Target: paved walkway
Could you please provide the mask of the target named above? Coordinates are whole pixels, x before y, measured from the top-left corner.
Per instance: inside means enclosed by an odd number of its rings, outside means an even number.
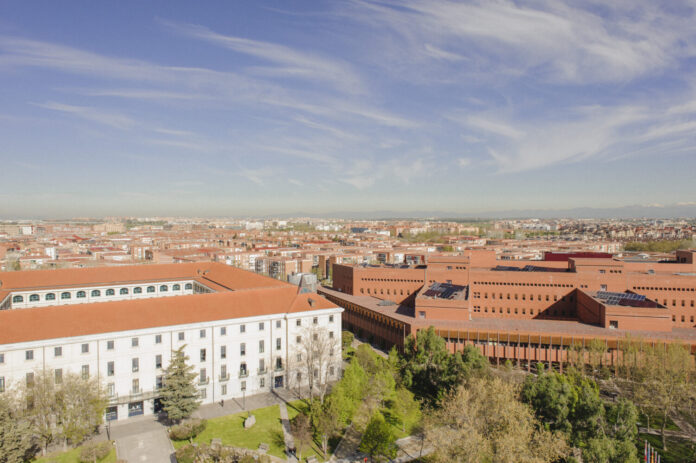
[[[109,432],[110,438],[115,440],[118,458],[131,463],[149,462],[158,463],[176,462],[173,447],[167,435],[166,428],[158,422],[155,416],[149,416],[131,418],[123,422],[110,425]]]
[[[298,462],[297,458],[287,450],[295,448],[294,439],[291,433],[290,424],[287,408],[285,402],[279,403],[281,421],[284,437],[286,449],[287,459],[288,462]]]
[[[249,411],[299,399],[294,392],[283,389],[277,389],[272,392],[264,393],[246,397],[226,400],[212,404],[201,405],[192,415],[191,417],[209,419],[237,413],[244,411]]]

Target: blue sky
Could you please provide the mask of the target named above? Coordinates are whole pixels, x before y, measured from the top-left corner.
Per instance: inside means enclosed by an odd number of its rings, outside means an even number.
[[[0,157],[4,173],[0,190],[0,216],[194,215],[199,216],[260,215],[299,211],[307,212],[440,210],[464,213],[517,209],[691,203],[696,200],[696,3],[642,1],[532,2],[362,1],[270,1],[32,2],[6,0],[0,3]]]

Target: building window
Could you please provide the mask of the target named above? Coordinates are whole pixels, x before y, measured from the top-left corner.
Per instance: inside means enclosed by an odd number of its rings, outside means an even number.
[[[301,362],[302,360],[302,354],[300,353],[298,353],[296,357],[297,361],[297,362]]]
[[[419,311],[419,318],[424,319],[426,318],[426,312],[424,311]]]
[[[172,286],[172,290],[175,291],[179,291],[181,288],[179,284],[175,284]]]
[[[91,297],[100,297],[101,295],[101,291],[99,290],[92,290],[91,293]]]
[[[281,338],[277,338],[276,341],[276,350],[281,350],[282,339]]]
[[[276,328],[281,328],[281,320],[276,320]]]
[[[139,359],[137,358],[133,358],[132,361],[132,372],[138,372],[139,370]]]
[[[246,352],[246,345],[245,343],[241,343],[240,346],[240,354],[241,356],[245,356]]]
[[[244,325],[240,325],[240,333],[245,333],[246,331],[246,326]]]
[[[259,381],[259,386],[260,388],[264,388],[265,386],[265,378],[260,378]]]
[[[34,358],[34,351],[32,350],[29,350],[25,351],[25,359],[28,360],[33,360]]]
[[[114,348],[114,341],[112,340],[108,341],[107,342],[107,350],[113,350]]]
[[[205,362],[206,360],[206,349],[204,348],[202,349],[200,349],[200,360],[201,362]]]
[[[115,295],[115,290],[113,289],[107,289],[105,293],[106,296],[111,296]]]
[[[40,298],[38,294],[32,294],[29,299],[31,303],[32,302],[35,302],[40,300]]]
[[[139,345],[139,338],[137,337],[133,337],[131,341],[132,348],[133,347],[138,347]]]
[[[162,356],[161,354],[157,354],[155,360],[155,368],[157,369],[161,369],[162,367]]]
[[[297,319],[296,322],[296,326],[300,327],[302,324],[301,319]]]
[[[89,353],[89,344],[87,343],[85,343],[81,345],[81,352],[84,353],[82,354]]]
[[[206,368],[201,368],[199,374],[199,384],[207,384],[207,375]]]
[[[220,334],[221,336],[225,336],[226,334],[226,327],[221,327],[220,330]]]
[[[115,368],[114,361],[109,361],[107,364],[107,376],[114,376]]]
[[[81,373],[82,379],[86,380],[87,379],[89,378],[89,365],[82,365],[81,369]]]
[[[53,293],[47,293],[45,296],[45,300],[55,300],[55,294]]]
[[[227,386],[228,385],[225,384],[221,385],[221,395],[227,395]]]
[[[58,346],[60,347],[54,347],[54,357],[61,357],[62,355],[62,347]]]
[[[128,288],[121,288],[120,291],[120,295],[125,295],[129,294],[129,292]]]
[[[24,300],[23,296],[19,295],[15,295],[17,296],[13,296],[12,301],[14,303],[22,303]]]
[[[300,336],[296,336],[296,343],[299,344],[302,342],[302,337]]]
[[[33,372],[30,372],[26,373],[26,386],[29,387],[33,387],[34,385],[34,374]]]
[[[114,397],[115,395],[115,384],[113,383],[108,383],[107,386],[107,396],[110,397]]]
[[[278,370],[282,370],[283,368],[282,358],[281,357],[277,357],[276,360],[275,369]]]
[[[248,375],[247,370],[247,366],[244,362],[240,364],[240,378],[245,377]]]
[[[155,336],[155,344],[161,344],[162,342],[162,335],[159,334]]]
[[[54,380],[55,384],[61,384],[62,382],[62,369],[59,368],[54,370]]]
[[[136,287],[133,289],[133,293],[136,294],[141,294],[142,292],[142,288],[140,287]]]
[[[241,385],[240,387],[242,391],[246,391],[246,381],[241,381]]]
[[[316,325],[318,324],[318,317],[313,317],[313,324]]]
[[[4,353],[1,353],[0,356],[0,364],[3,364],[4,362]]]
[[[168,290],[168,286],[166,285],[160,285],[159,289],[161,293],[162,292],[167,292]]]
[[[601,286],[600,284],[600,290],[603,291],[607,291],[607,286],[606,284],[602,284]],[[555,298],[554,300],[556,300]]]
[[[61,300],[71,299],[71,293],[69,292],[62,292],[61,295]]]
[[[0,377],[0,393],[4,392],[5,390],[5,378],[1,376]]]
[[[184,341],[185,337],[185,333],[183,332],[179,332],[178,335],[178,340],[180,341]]]
[[[185,290],[192,290],[193,286],[191,283],[187,283],[186,285],[185,283]]]
[[[334,315],[329,315],[329,322],[332,323],[334,322]]]
[[[148,286],[147,289],[147,293],[154,293],[155,291],[155,287],[153,286]]]
[[[142,391],[140,391],[139,382],[139,378],[138,380],[137,378],[132,380],[132,384],[131,393],[134,394],[138,394]]]
[[[199,335],[200,338],[205,338],[206,336],[206,331],[207,330],[204,329],[200,330]]]
[[[85,298],[86,296],[86,292],[84,291],[79,291],[76,293],[76,297],[79,298]]]
[[[221,370],[220,376],[221,380],[224,380],[228,378],[227,367],[226,365],[221,365]]]
[[[616,320],[610,320],[610,328],[613,329],[618,329],[618,321]]]
[[[259,343],[259,353],[264,353],[265,347],[264,340],[260,340]]]
[[[220,349],[220,357],[221,359],[225,359],[226,357],[226,346],[221,346]]]
[[[259,322],[258,327],[259,331],[263,331],[264,329],[264,322]]]

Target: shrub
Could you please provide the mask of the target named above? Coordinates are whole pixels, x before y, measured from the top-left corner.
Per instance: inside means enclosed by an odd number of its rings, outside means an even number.
[[[175,440],[191,440],[204,431],[207,425],[207,421],[205,420],[194,419],[185,421],[178,425],[172,427],[169,432],[170,439]]]
[[[87,444],[83,446],[80,452],[79,458],[80,462],[85,463],[93,463],[106,457],[110,452],[112,448],[111,442],[105,442],[97,443],[93,442]]]
[[[179,463],[194,463],[195,458],[197,453],[197,449],[191,444],[188,444],[182,447],[175,451],[176,461]]]

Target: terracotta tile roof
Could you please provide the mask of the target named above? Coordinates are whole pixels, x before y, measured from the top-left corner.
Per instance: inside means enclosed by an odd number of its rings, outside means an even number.
[[[336,305],[313,293],[298,294],[296,286],[283,285],[272,288],[262,288],[207,294],[70,305],[0,311],[0,345],[14,343],[151,328],[273,314],[295,313],[336,307]],[[309,299],[314,301],[311,307]]]
[[[249,288],[287,286],[287,283],[272,279],[244,270],[218,263],[205,262],[201,263],[168,264],[156,265],[136,265],[109,267],[98,267],[79,269],[64,269],[6,272],[0,272],[0,290],[23,290],[35,288],[50,288],[86,286],[104,284],[133,283],[152,281],[163,281],[181,279],[191,279],[206,278],[230,290]]]

